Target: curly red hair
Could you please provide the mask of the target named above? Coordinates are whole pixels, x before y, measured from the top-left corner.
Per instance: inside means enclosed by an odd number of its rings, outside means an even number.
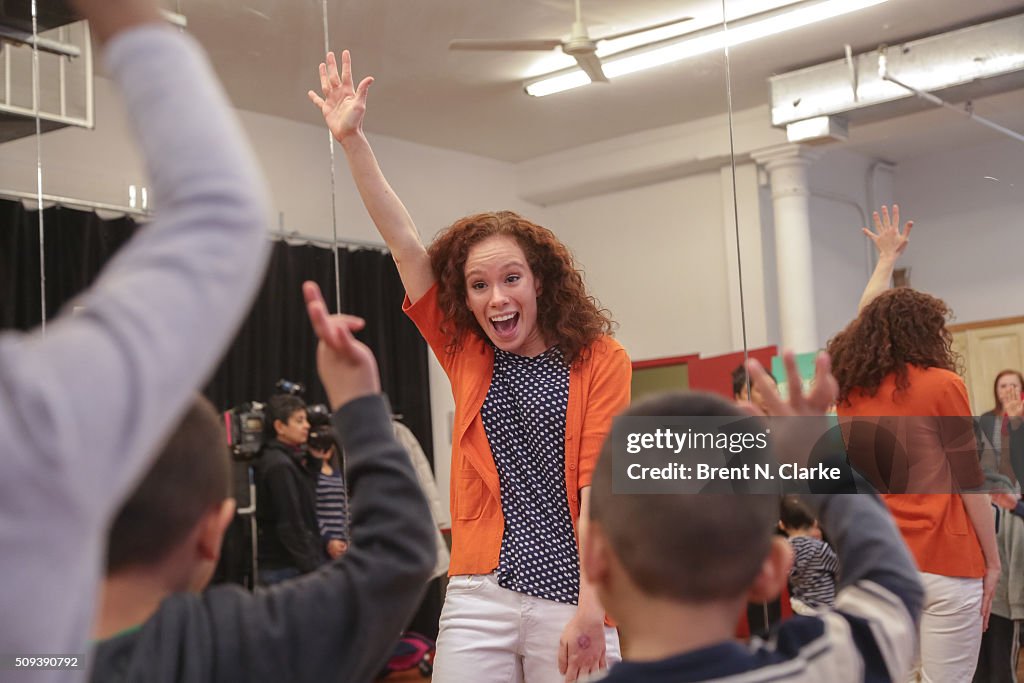
[[[523,251],[533,275],[542,286],[537,302],[537,324],[544,338],[550,343],[557,344],[568,364],[580,359],[584,350],[600,336],[611,333],[614,324],[609,314],[586,290],[581,273],[567,247],[549,230],[533,223],[510,210],[473,215],[460,219],[437,235],[427,252],[438,284],[438,301],[444,317],[442,330],[449,338],[448,349],[457,349],[462,335],[470,332],[487,341],[487,336],[466,304],[465,266],[471,247],[490,237],[503,235],[513,238]]]
[[[873,397],[886,376],[896,373],[896,392],[905,391],[909,388],[908,365],[924,368],[939,368],[958,372],[961,359],[952,347],[952,336],[945,324],[952,312],[943,300],[907,287],[888,290],[869,303],[847,327],[829,341],[827,349],[832,359],[832,372],[839,384],[838,402],[847,401],[852,391],[859,390]]]

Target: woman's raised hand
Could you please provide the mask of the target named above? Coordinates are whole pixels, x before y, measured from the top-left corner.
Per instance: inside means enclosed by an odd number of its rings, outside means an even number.
[[[861,231],[872,240],[879,254],[880,259],[887,258],[894,261],[906,250],[913,225],[913,221],[907,221],[901,232],[900,227],[899,206],[894,203],[891,218],[887,206],[881,206],[881,215],[876,211],[873,215],[876,232],[864,226]]]
[[[326,62],[320,64],[319,69],[322,97],[312,90],[308,92],[309,99],[321,110],[325,121],[334,138],[342,144],[350,135],[360,134],[365,113],[368,90],[373,81],[373,77],[366,77],[355,88],[352,76],[350,52],[343,50],[341,58],[342,63],[340,74],[334,52],[329,52],[326,56]]]

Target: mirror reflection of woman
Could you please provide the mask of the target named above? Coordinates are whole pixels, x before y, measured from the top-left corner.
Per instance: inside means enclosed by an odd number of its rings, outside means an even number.
[[[456,409],[453,430],[451,498],[453,529],[449,587],[441,616],[433,680],[439,682],[524,680],[528,683],[571,681],[597,671],[619,658],[616,632],[605,625],[603,608],[578,569],[577,528],[588,517],[590,476],[613,416],[629,403],[631,367],[625,350],[609,336],[612,321],[587,292],[581,274],[567,248],[549,231],[508,210],[461,218],[425,247],[407,210],[384,178],[362,129],[371,77],[354,84],[348,51],[342,53],[340,73],[333,52],[320,67],[321,94],[309,93],[344,152],[363,203],[395,259],[407,296],[404,308],[431,347],[451,381]]]
[[[920,626],[920,660],[913,681],[970,681],[975,671],[983,630],[987,628],[992,600],[1001,569],[992,509],[988,495],[949,493],[982,486],[984,478],[978,459],[973,423],[965,384],[956,371],[957,359],[946,323],[950,310],[942,300],[906,287],[888,289],[895,263],[908,245],[912,222],[900,227],[898,206],[893,207],[892,217],[886,207],[874,215],[876,231],[863,228],[878,250],[878,264],[863,294],[857,318],[827,344],[839,390],[837,413],[856,430],[857,418],[877,429],[865,451],[877,459],[880,434],[887,430],[895,435],[907,458],[900,458],[900,449],[892,449],[897,467],[880,468],[907,474],[907,492],[882,496],[917,563],[927,595]],[[851,459],[857,458],[856,448],[850,443]]]

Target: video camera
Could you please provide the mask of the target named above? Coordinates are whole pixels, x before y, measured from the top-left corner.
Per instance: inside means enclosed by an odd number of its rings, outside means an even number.
[[[225,413],[225,422],[228,443],[231,449],[232,457],[238,461],[248,461],[256,457],[265,443],[267,432],[266,404],[256,401],[251,401],[239,405]],[[309,447],[319,450],[327,450],[335,443],[333,430],[330,425],[330,412],[327,406],[320,404],[306,406],[310,429],[308,443]],[[302,396],[306,389],[303,384],[285,379],[281,379],[274,385],[274,393]]]

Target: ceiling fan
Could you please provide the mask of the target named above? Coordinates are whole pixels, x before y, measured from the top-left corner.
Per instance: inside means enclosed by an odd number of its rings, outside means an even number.
[[[693,19],[690,17],[683,17],[593,39],[589,35],[582,18],[580,0],[575,0],[575,8],[576,18],[568,39],[524,39],[520,40],[458,39],[450,41],[449,48],[453,50],[537,51],[545,51],[560,48],[566,54],[575,58],[579,66],[590,78],[592,82],[607,82],[600,60],[595,53],[598,41],[612,40],[668,26]]]

